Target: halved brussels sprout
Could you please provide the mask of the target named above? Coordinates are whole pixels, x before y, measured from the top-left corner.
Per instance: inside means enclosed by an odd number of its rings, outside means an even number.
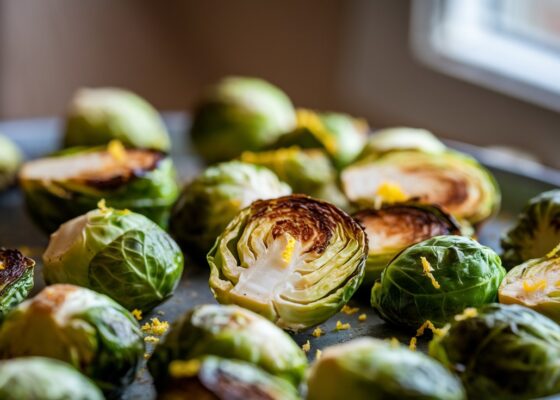
[[[236,157],[246,150],[257,151],[272,143],[283,133],[292,129],[296,122],[295,111],[291,102],[287,95],[275,86],[261,79],[245,77],[228,77],[220,81],[209,89],[201,100],[193,115],[193,123],[190,133],[195,149],[209,162],[215,162],[228,160]]]
[[[430,344],[430,354],[460,376],[467,391],[469,399],[494,400],[517,400],[534,399],[560,393],[560,375],[558,371],[558,361],[560,357],[560,326],[553,321],[528,308],[516,305],[489,304],[482,307],[470,317],[458,316],[445,335],[434,338]]]
[[[67,362],[95,381],[100,388],[107,392],[113,392],[132,382],[144,354],[143,336],[137,322],[129,312],[109,298],[88,289],[70,285],[53,285],[44,289],[33,298],[25,301],[9,312],[0,327],[0,359],[7,359],[25,356],[40,356],[52,358]]]
[[[103,394],[91,381],[69,365],[60,361],[48,358],[38,357],[25,357],[0,362],[0,398],[4,400],[23,400],[27,399],[48,400],[69,400],[73,399],[86,400],[104,400]]]
[[[460,381],[440,364],[424,354],[412,351],[401,345],[396,346],[386,341],[370,338],[359,338],[346,343],[333,346],[324,350],[320,359],[315,362],[310,370],[308,381],[308,400],[338,400],[342,399],[361,400],[410,399],[458,400],[467,399]]]
[[[502,259],[506,267],[512,267],[530,259],[543,257],[553,250],[560,242],[560,190],[557,189],[542,193],[531,199],[522,212],[518,216],[516,224],[507,232],[503,236],[501,240],[501,245],[503,250]]]
[[[399,252],[413,244],[417,243],[435,236],[448,235],[458,235],[462,232],[456,220],[436,206],[409,203],[403,204],[386,205],[379,209],[364,209],[352,215],[364,228],[368,238],[368,257],[366,263],[366,270],[363,285],[371,286],[381,275],[382,271],[387,265]]]
[[[343,190],[350,201],[366,205],[375,205],[379,188],[384,184],[391,183],[398,185],[409,198],[415,198],[424,203],[437,204],[460,220],[465,220],[476,226],[491,216],[497,211],[500,201],[500,191],[492,175],[474,159],[466,155],[450,151],[436,155],[417,151],[400,151],[387,153],[377,158],[360,161],[346,168],[341,175]]]
[[[266,168],[236,161],[232,161],[208,167],[205,171],[184,188],[172,211],[170,222],[170,232],[187,251],[191,255],[202,260],[230,221],[244,208],[256,200],[280,197],[291,193],[290,187],[279,180],[275,174]]]
[[[183,269],[183,255],[178,246],[169,235],[153,222],[139,214],[107,208],[100,208],[64,223],[52,236],[43,257],[44,265],[43,273],[47,284],[60,283],[68,283],[86,287],[109,296],[129,310],[137,309],[147,311],[154,307],[172,295],[181,277]]]
[[[129,91],[117,88],[82,88],[76,92],[69,106],[64,136],[64,147],[81,146],[95,146],[107,144],[112,140],[118,140],[130,147],[166,151],[170,150],[170,140],[165,126],[158,112],[145,100],[139,96]]]
[[[252,312],[236,306],[204,305],[195,308],[177,320],[163,341],[156,348],[148,363],[149,368],[158,389],[164,387],[169,377],[173,361],[184,361],[210,355],[249,362],[275,376],[283,378],[297,386],[303,379],[307,366],[307,359],[305,354],[292,338],[267,320]]]
[[[499,299],[501,303],[510,304],[519,304],[535,310],[560,323],[560,256],[553,256],[530,260],[510,270],[506,275],[499,289]]]
[[[290,185],[294,193],[306,194],[310,196],[328,201],[340,207],[346,207],[348,202],[339,189],[336,182],[337,178],[337,174],[325,152],[319,149],[301,149],[296,146],[288,148],[284,148],[262,152],[244,152],[241,156],[241,161],[266,167],[275,172],[280,179]]]
[[[428,153],[437,154],[442,153],[446,150],[446,146],[428,130],[408,127],[394,127],[382,129],[376,132],[368,138],[368,140],[358,158],[358,160],[374,158],[391,151],[416,150]]]
[[[7,249],[0,248],[0,319],[11,309],[26,299],[34,285],[34,271],[35,261],[29,258],[25,257],[22,253],[17,250]]]
[[[0,191],[5,189],[15,182],[17,171],[22,163],[23,157],[17,145],[7,137],[0,134]]]
[[[156,151],[135,149],[125,149],[117,142],[112,142],[108,147],[79,151],[27,162],[20,171],[20,179],[29,212],[38,226],[49,233],[57,229],[60,224],[94,209],[101,199],[106,199],[107,205],[120,209],[129,209],[146,216],[161,226],[167,226],[170,209],[178,194],[178,189],[175,179],[175,170],[171,159],[164,154]]]
[[[187,361],[180,361],[170,364],[171,374],[170,380],[158,394],[158,400],[212,399],[217,400],[296,400],[300,398],[295,388],[285,380],[271,375],[249,363],[236,360],[230,360],[212,356],[208,356],[201,359],[194,359]]]
[[[363,278],[367,248],[366,236],[363,230],[352,218],[331,204],[301,195],[294,195],[266,201],[257,201],[239,213],[218,239],[207,257],[211,270],[210,287],[219,303],[240,305],[256,312],[273,321],[282,328],[297,331],[321,323],[340,310],[348,301],[360,285]]]
[[[467,307],[476,307],[497,300],[499,286],[506,272],[501,265],[501,260],[493,250],[469,238],[451,235],[449,236],[438,236],[408,247],[392,260],[382,273],[381,278],[373,287],[371,301],[373,306],[384,320],[396,325],[412,328],[418,328],[428,319],[437,326],[441,326]]]
[[[353,162],[362,149],[367,137],[369,130],[366,120],[354,118],[345,114],[328,112],[326,113],[317,113],[313,111],[305,109],[299,109],[297,112],[297,127],[292,131],[280,136],[276,143],[272,144],[274,148],[297,146],[304,148],[317,148],[324,149],[331,158],[335,166],[340,169]]]

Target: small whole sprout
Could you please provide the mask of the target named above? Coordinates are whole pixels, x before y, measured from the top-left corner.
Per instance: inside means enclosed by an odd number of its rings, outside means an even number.
[[[127,146],[135,148],[144,148],[163,151],[168,151],[170,147],[170,139],[165,126],[158,112],[145,100],[139,96],[129,91],[117,88],[82,88],[76,92],[69,105],[64,136],[64,147],[83,146],[96,146],[108,144],[111,140],[118,140]]]
[[[144,311],[148,311],[172,295],[181,277],[183,269],[183,255],[178,246],[169,235],[153,222],[140,214],[103,207],[66,222],[52,235],[48,246],[43,256],[44,266],[43,272],[46,284],[69,283],[89,288],[110,297],[129,310],[138,309]]]
[[[531,199],[517,218],[515,225],[508,231],[504,234],[501,240],[501,246],[503,250],[502,259],[506,267],[510,268],[531,259],[540,258],[545,256],[554,250],[560,244],[560,190],[556,189],[542,193]]]
[[[232,161],[209,167],[185,187],[173,208],[170,223],[170,231],[182,247],[192,256],[203,260],[217,238],[233,218],[244,208],[256,200],[280,197],[291,193],[290,187],[279,180],[277,176],[267,168],[236,161]]]
[[[211,269],[210,287],[216,298],[221,304],[236,304],[256,312],[275,322],[279,327],[293,331],[298,331],[323,322],[340,310],[349,300],[362,282],[367,252],[366,233],[352,218],[331,204],[302,195],[293,195],[265,201],[257,201],[239,213],[218,239],[207,257]]]
[[[68,364],[51,358],[35,357],[23,357],[0,362],[0,399],[7,400],[38,399],[45,400],[67,400],[71,399],[90,400],[104,400],[101,390],[94,383]]]
[[[247,362],[210,356],[199,359],[193,359],[186,361],[175,361],[170,364],[170,376],[165,386],[159,390],[158,400],[199,399],[230,400],[296,400],[300,399],[294,386],[283,379],[274,376]]]
[[[524,400],[540,398],[560,392],[560,379],[558,375],[558,361],[560,357],[560,327],[557,323],[530,309],[517,305],[490,304],[481,307],[469,317],[456,319],[445,334],[433,339],[429,347],[430,355],[440,361],[448,368],[459,375],[466,389],[469,399],[495,400]]]
[[[0,360],[26,356],[38,356],[52,358],[67,362],[93,380],[105,392],[114,393],[132,382],[144,353],[142,334],[136,321],[128,311],[109,298],[88,289],[70,285],[52,285],[42,290],[39,294],[15,307],[5,318],[0,328]]]
[[[52,233],[63,223],[95,208],[100,199],[105,199],[108,206],[120,209],[128,209],[146,216],[161,226],[167,226],[170,209],[178,195],[178,188],[175,179],[175,170],[171,158],[157,151],[136,149],[125,149],[120,142],[111,142],[107,147],[66,152],[62,154],[28,162],[23,167],[20,173],[20,180],[28,210],[38,226],[48,233]]]
[[[4,190],[14,183],[19,168],[23,159],[21,152],[15,143],[6,136],[0,134],[0,191]]]
[[[372,290],[371,303],[383,319],[395,325],[416,329],[428,320],[437,326],[442,326],[467,307],[475,307],[496,301],[500,284],[506,272],[501,265],[501,260],[493,250],[467,237],[448,235],[450,236],[437,236],[409,247],[394,258],[383,271],[380,280],[376,282]]]
[[[307,359],[304,353],[291,337],[267,320],[252,312],[236,306],[203,305],[195,308],[178,319],[172,326],[167,336],[157,347],[149,361],[148,366],[158,390],[164,388],[170,377],[174,362],[191,360],[210,355],[251,363],[272,375],[285,379],[296,386],[302,381],[307,367]]]
[[[351,202],[365,206],[377,206],[379,190],[388,185],[398,186],[407,198],[430,204],[437,204],[460,221],[464,220],[476,227],[493,215],[500,206],[500,191],[492,175],[473,158],[457,152],[449,151],[438,154],[433,154],[417,151],[397,151],[384,154],[376,158],[358,161],[342,171],[341,178],[343,191]]]
[[[352,215],[365,229],[368,239],[368,257],[366,263],[366,269],[364,281],[362,285],[370,287],[381,276],[381,272],[394,257],[400,252],[411,245],[435,236],[460,234],[460,227],[455,219],[436,206],[411,203],[387,205],[379,209],[364,209]]]
[[[358,400],[411,399],[457,400],[467,399],[460,381],[438,362],[419,352],[412,351],[401,345],[394,345],[389,342],[371,338],[359,338],[346,343],[333,346],[324,350],[321,357],[311,367],[308,380],[308,400],[332,400],[347,399]]]
[[[292,129],[296,122],[295,110],[288,96],[277,87],[261,79],[245,77],[227,77],[208,89],[199,103],[195,110],[190,135],[196,149],[203,158],[210,163],[229,160],[238,156],[244,151],[258,151],[273,143],[281,134]]]
[[[0,248],[0,319],[10,310],[27,298],[34,285],[34,271],[35,261],[24,256],[20,251],[12,249],[6,249]]]

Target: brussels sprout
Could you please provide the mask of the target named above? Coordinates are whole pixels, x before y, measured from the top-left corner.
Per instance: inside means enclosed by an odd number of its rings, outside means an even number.
[[[18,147],[7,137],[0,134],[0,192],[14,183],[17,172],[22,162],[23,157]]]
[[[401,345],[394,346],[388,342],[370,338],[362,338],[327,348],[311,368],[308,380],[308,400],[338,400],[342,399],[361,400],[410,399],[458,400],[467,399],[460,381],[440,364],[424,354],[412,351]]]
[[[560,392],[560,375],[558,371],[558,361],[560,357],[560,325],[534,311],[518,305],[489,304],[482,307],[469,317],[458,316],[446,334],[434,338],[430,344],[430,354],[459,375],[463,382],[469,398],[485,400],[521,400],[538,398]]]
[[[399,252],[413,244],[417,243],[435,236],[446,235],[460,235],[460,228],[455,219],[444,212],[437,206],[410,203],[406,204],[387,205],[379,209],[364,209],[352,215],[365,229],[368,239],[368,257],[366,263],[366,270],[363,285],[371,286],[380,276],[383,269]]]
[[[323,322],[342,308],[358,288],[363,278],[367,248],[365,232],[352,218],[331,204],[301,195],[294,195],[266,201],[257,201],[239,213],[218,239],[207,257],[211,270],[210,287],[219,303],[240,305],[256,312],[273,321],[282,328],[297,331]]]
[[[84,88],[77,91],[70,103],[65,127],[64,142],[64,147],[81,146],[95,146],[107,144],[112,140],[118,140],[130,147],[167,151],[170,149],[170,141],[167,131],[159,114],[149,103],[137,95],[126,90],[115,88]]]
[[[158,394],[158,400],[177,400],[200,399],[229,400],[295,400],[299,399],[296,389],[283,379],[275,377],[246,362],[224,359],[212,356],[208,356],[201,359],[194,359],[187,361],[177,361],[170,366],[172,378]]]
[[[6,249],[0,248],[0,319],[10,310],[25,299],[29,294],[34,284],[34,279],[33,281],[35,261],[29,258],[25,257],[22,253],[17,250]]]
[[[437,154],[442,153],[446,150],[446,146],[429,131],[422,129],[403,127],[393,127],[380,130],[371,135],[368,140],[358,158],[358,160],[377,157],[387,152],[393,151],[412,150],[418,150],[423,152]]]
[[[88,289],[70,285],[53,285],[44,289],[35,297],[20,304],[9,313],[0,327],[0,360],[24,356],[40,356],[58,359],[67,362],[95,381],[99,387],[108,392],[115,391],[132,382],[144,353],[143,337],[135,318],[126,310],[109,298]]]
[[[183,256],[178,246],[165,231],[144,216],[127,211],[121,211],[103,207],[66,222],[52,235],[47,249],[43,256],[44,266],[44,277],[47,284],[60,283],[68,283],[86,287],[109,296],[129,310],[137,309],[148,311],[172,295],[180,279],[183,269]]]
[[[168,379],[172,362],[178,360],[183,361],[211,355],[248,362],[275,376],[285,379],[295,385],[300,383],[306,371],[307,359],[300,347],[284,332],[265,319],[250,311],[236,306],[204,305],[195,308],[177,320],[173,325],[165,339],[156,348],[148,363],[149,368],[158,389],[163,387]]]
[[[350,201],[366,205],[376,205],[379,188],[388,183],[399,185],[404,193],[411,198],[415,198],[424,203],[437,204],[460,220],[464,220],[476,226],[491,216],[497,211],[500,201],[499,189],[492,175],[474,159],[466,155],[450,151],[436,155],[417,151],[400,151],[387,153],[373,160],[362,160],[346,168],[341,175],[343,190]]]
[[[292,129],[296,122],[295,111],[291,102],[285,93],[275,86],[261,79],[242,77],[229,77],[222,80],[208,90],[200,102],[194,113],[190,134],[196,150],[209,162],[225,161],[236,157],[246,150],[257,151],[272,143],[283,133]]]
[[[0,362],[0,398],[4,400],[19,400],[26,399],[49,400],[70,400],[74,399],[85,400],[103,400],[104,398],[100,390],[92,382],[69,365],[57,360],[40,357],[26,357]]]
[[[428,319],[438,326],[443,325],[466,307],[476,307],[496,300],[499,286],[505,274],[505,270],[501,265],[501,260],[493,250],[469,238],[452,235],[448,236],[438,236],[411,246],[395,257],[383,271],[380,280],[373,286],[371,302],[373,306],[385,320],[393,324],[416,329]]]
[[[244,152],[241,156],[241,161],[267,167],[277,174],[279,178],[290,185],[294,193],[306,194],[310,196],[328,201],[340,207],[346,207],[348,202],[337,186],[337,174],[332,165],[329,159],[323,151],[319,149],[301,149],[296,146],[285,148],[263,152]]]
[[[170,209],[178,194],[178,189],[175,179],[175,170],[171,159],[162,153],[149,150],[126,150],[117,142],[113,142],[105,149],[93,149],[31,161],[25,164],[20,173],[20,179],[29,212],[38,226],[49,233],[57,229],[60,224],[94,209],[101,199],[106,199],[107,205],[120,209],[129,209],[144,215],[163,227],[167,224]]]
[[[298,119],[296,129],[281,136],[273,146],[276,148],[293,146],[295,145],[304,148],[317,148],[324,149],[332,159],[335,166],[338,168],[344,167],[353,161],[361,151],[366,140],[369,128],[366,122],[361,119],[357,119],[345,114],[335,113],[316,113],[310,110],[300,109],[297,114]]]
[[[543,257],[553,250],[560,242],[560,191],[559,189],[542,193],[530,200],[518,217],[516,224],[501,238],[501,246],[503,250],[502,259],[506,267],[512,267],[530,259]]]
[[[259,199],[268,199],[283,196],[291,193],[290,187],[279,180],[275,174],[266,168],[235,161],[231,161],[207,168],[204,172],[184,188],[172,211],[170,222],[170,232],[178,241],[180,245],[196,258],[203,259],[214,243],[230,221],[244,208]]]

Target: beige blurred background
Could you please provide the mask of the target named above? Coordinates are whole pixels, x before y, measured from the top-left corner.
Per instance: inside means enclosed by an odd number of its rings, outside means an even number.
[[[120,86],[134,90],[162,110],[188,110],[204,85],[226,74],[257,75],[269,80],[283,88],[297,105],[345,111],[363,116],[377,127],[399,124],[426,127],[443,136],[485,146],[503,144],[517,147],[535,154],[546,163],[560,167],[557,150],[560,145],[560,115],[547,109],[444,75],[424,66],[413,57],[409,43],[411,1],[405,0],[293,0],[275,1],[243,0],[157,1],[123,0],[0,0],[0,119],[8,119],[60,115],[73,91],[80,86]]]

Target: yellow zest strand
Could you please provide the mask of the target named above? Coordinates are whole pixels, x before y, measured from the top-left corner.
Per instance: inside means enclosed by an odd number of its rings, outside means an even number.
[[[424,274],[430,279],[432,284],[436,289],[440,289],[440,287],[441,287],[439,283],[435,278],[432,273],[434,270],[430,263],[429,262],[425,257],[420,257],[423,270]]]

